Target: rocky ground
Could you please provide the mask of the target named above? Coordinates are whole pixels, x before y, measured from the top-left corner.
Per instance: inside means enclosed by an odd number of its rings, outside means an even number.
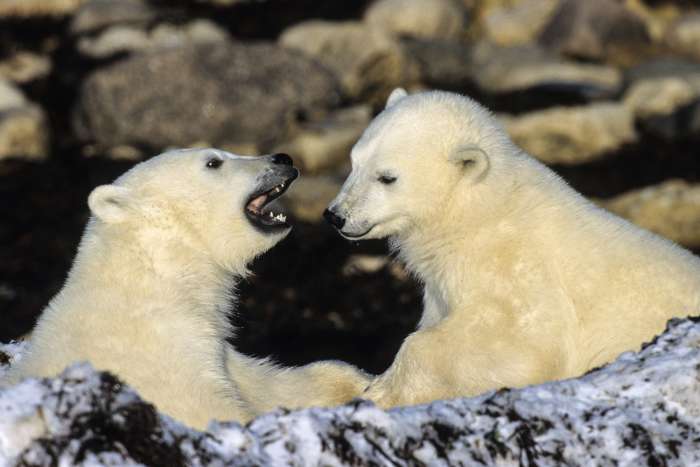
[[[189,429],[161,414],[111,374],[96,372],[86,364],[76,364],[54,379],[28,380],[0,393],[0,466],[87,465],[166,465],[170,466],[231,465],[328,465],[531,466],[691,466],[700,464],[700,324],[695,320],[671,320],[667,331],[638,353],[626,353],[612,364],[576,379],[515,390],[502,389],[479,397],[383,411],[361,400],[337,408],[272,412],[242,427],[235,423],[212,423],[205,433]],[[21,346],[0,346],[0,352],[21,359]]]
[[[696,152],[700,138],[700,14],[693,2],[649,0],[365,0],[338,2],[249,0],[150,1],[142,0],[0,0],[0,340],[7,341],[27,333],[44,305],[61,286],[88,214],[85,200],[90,189],[117,176],[135,162],[173,146],[211,145],[246,154],[286,151],[292,155],[304,176],[287,195],[298,224],[292,235],[253,267],[257,275],[242,286],[237,343],[245,352],[273,356],[285,363],[302,363],[321,358],[341,358],[378,373],[389,364],[402,338],[415,326],[420,308],[420,290],[391,259],[383,243],[346,243],[320,221],[320,214],[348,171],[347,152],[393,87],[401,85],[412,91],[437,88],[465,93],[494,109],[515,141],[605,207],[700,252],[700,161]]]

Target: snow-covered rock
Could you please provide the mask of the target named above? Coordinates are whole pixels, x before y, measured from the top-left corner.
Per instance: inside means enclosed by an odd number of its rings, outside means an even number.
[[[672,320],[667,331],[638,353],[625,353],[616,362],[579,378],[516,390],[503,389],[477,397],[384,411],[362,400],[332,409],[313,409],[291,412],[282,410],[261,416],[244,427],[236,423],[212,423],[206,432],[191,430],[158,413],[111,374],[95,372],[86,364],[75,365],[55,379],[29,380],[0,391],[0,467],[20,463],[32,465],[139,465],[419,465],[568,465],[623,466],[656,465],[679,466],[700,465],[700,319]],[[10,355],[20,349],[3,346],[0,351]]]

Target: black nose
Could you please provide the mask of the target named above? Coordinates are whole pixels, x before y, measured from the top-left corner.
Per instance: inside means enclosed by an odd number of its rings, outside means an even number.
[[[284,153],[278,153],[273,155],[271,155],[273,164],[289,165],[289,166],[293,165],[293,161],[291,157],[288,155]]]
[[[337,215],[329,209],[326,209],[323,214],[323,217],[332,225],[338,229],[342,229],[345,223],[345,219]]]

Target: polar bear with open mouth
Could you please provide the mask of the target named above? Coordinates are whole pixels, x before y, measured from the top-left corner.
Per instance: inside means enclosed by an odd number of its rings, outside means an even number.
[[[272,201],[283,194],[299,174],[286,154],[246,158],[215,149],[192,149],[167,152],[137,165],[111,184],[97,187],[87,199],[92,215],[65,285],[44,310],[33,333],[25,356],[10,370],[3,385],[28,376],[53,376],[75,361],[87,361],[100,370],[110,370],[138,390],[143,397],[174,418],[201,429],[212,419],[245,421],[267,409],[279,406],[296,407],[337,404],[350,399],[368,385],[366,376],[352,366],[336,362],[320,362],[299,368],[286,369],[239,354],[225,341],[232,331],[229,319],[233,299],[231,292],[234,281],[247,273],[246,265],[255,257],[267,251],[288,234],[291,228]]]
[[[346,239],[359,240],[388,237],[398,256],[424,284],[424,310],[417,330],[406,338],[391,367],[373,382],[363,395],[383,406],[406,405],[459,396],[475,395],[498,387],[527,385],[578,375],[614,359],[622,352],[635,349],[662,331],[669,318],[700,314],[700,259],[678,246],[597,207],[567,185],[559,176],[515,146],[491,114],[469,98],[446,92],[427,92],[409,96],[399,88],[390,95],[386,109],[374,119],[352,150],[352,172],[324,215]]]

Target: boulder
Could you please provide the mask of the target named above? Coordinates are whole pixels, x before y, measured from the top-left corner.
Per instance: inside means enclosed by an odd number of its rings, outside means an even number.
[[[626,84],[630,85],[638,81],[658,78],[679,77],[691,77],[700,75],[700,63],[677,57],[666,56],[643,62],[626,70],[624,75]]]
[[[28,103],[21,90],[9,82],[0,80],[0,112],[11,109],[25,106]]]
[[[694,75],[676,76],[642,79],[633,83],[626,92],[623,98],[623,102],[633,113],[637,119],[643,119],[653,116],[670,114],[700,97],[700,73]]]
[[[666,141],[677,141],[689,140],[695,144],[700,138],[700,98],[696,98],[688,103],[679,107],[669,114],[655,114],[647,117],[639,121],[639,127],[643,132]]]
[[[145,30],[137,27],[121,25],[113,26],[103,31],[96,36],[81,37],[77,43],[77,48],[82,54],[95,59],[104,59],[119,53],[141,51],[152,49],[175,47],[191,44],[214,42],[223,42],[229,39],[228,33],[211,21],[203,19],[199,19],[183,25],[160,24],[151,30]]]
[[[301,167],[305,173],[316,173],[334,168],[348,161],[351,148],[358,139],[371,120],[371,107],[364,105],[360,105],[334,112],[321,122],[305,125],[300,130],[291,140],[283,143],[273,151],[278,152],[284,152],[290,154]]]
[[[668,238],[689,248],[700,248],[700,185],[692,184],[682,180],[668,180],[658,185],[650,186],[623,194],[608,200],[600,201],[601,206],[645,228]]]
[[[593,60],[609,59],[618,62],[625,62],[636,59],[640,52],[645,50],[652,42],[645,23],[639,16],[625,6],[624,2],[613,0],[562,0],[556,11],[539,36],[539,44],[567,55]]]
[[[622,74],[611,66],[581,63],[562,59],[536,46],[530,45],[514,47],[497,47],[482,41],[472,51],[472,64],[474,78],[479,87],[485,92],[490,94],[520,91],[530,88],[546,87],[552,90],[557,88],[592,98],[610,97],[618,91],[622,83]]]
[[[519,389],[502,389],[476,397],[384,410],[360,400],[335,408],[290,411],[280,410],[261,416],[245,426],[230,422],[212,423],[206,432],[194,431],[162,415],[111,374],[96,372],[86,364],[74,365],[54,379],[30,379],[0,391],[0,465],[73,465],[84,462],[93,465],[192,465],[492,465],[507,466],[616,465],[622,467],[673,465],[683,466],[700,465],[700,324],[696,319],[672,320],[664,333],[638,352],[622,354],[615,362],[578,378]]]
[[[83,82],[75,115],[76,134],[84,140],[94,141],[104,147],[124,145],[160,148],[171,146],[186,146],[198,142],[217,146],[253,144],[265,151],[291,134],[297,128],[299,120],[312,121],[323,116],[327,110],[337,105],[339,98],[337,82],[328,70],[299,53],[265,43],[244,44],[240,43],[214,42],[161,49],[134,55],[108,66],[100,68]]]
[[[89,0],[80,7],[72,19],[69,28],[70,32],[75,35],[90,33],[116,25],[146,26],[157,17],[157,11],[146,2],[141,0],[122,0],[118,1],[110,0]]]
[[[23,18],[53,16],[65,16],[74,13],[85,0],[2,0],[0,3],[0,18],[8,18],[18,17]]]
[[[697,103],[700,98],[700,63],[674,57],[665,57],[642,63],[626,71],[625,80],[628,84],[624,97],[625,104],[635,113],[638,125],[645,133],[664,140],[673,140],[700,137],[700,110]]]
[[[514,2],[510,2],[505,5],[498,5],[492,8],[485,9],[480,19],[480,23],[486,37],[495,44],[505,46],[525,45],[533,42],[548,22],[558,7],[560,0],[522,0]]]
[[[377,0],[369,6],[364,15],[364,22],[397,36],[404,36],[429,39],[457,39],[464,35],[466,14],[466,9],[460,4],[459,0]]]
[[[296,181],[282,200],[296,219],[311,223],[323,222],[322,214],[339,191],[343,181],[342,177],[326,175],[303,176]]]
[[[399,42],[392,36],[382,30],[360,22],[335,22],[312,20],[295,25],[284,31],[280,37],[279,42],[284,47],[300,51],[316,59],[332,70],[340,81],[345,95],[352,100],[363,101],[368,100],[378,106],[394,88],[405,83],[411,75],[409,63]]]
[[[474,69],[472,65],[472,50],[464,42],[454,41],[418,39],[412,38],[403,38],[402,44],[407,56],[416,64],[419,81],[426,85],[442,89],[460,90],[472,84],[474,80]]]
[[[4,111],[0,111],[0,160],[6,158],[15,158],[35,160],[44,159],[48,156],[49,146],[49,135],[48,126],[44,112],[39,106],[29,104],[25,106]]]
[[[557,164],[572,165],[585,163],[601,159],[626,144],[635,142],[637,138],[633,116],[629,109],[622,104],[610,103],[595,103],[587,106],[575,107],[559,107],[527,113],[516,117],[503,117],[503,121],[508,132],[516,144],[535,157],[548,164]]]
[[[667,29],[666,42],[675,52],[700,61],[700,10],[682,15]]]
[[[26,83],[35,80],[47,77],[52,69],[51,59],[45,56],[26,51],[17,51],[6,58],[0,61],[0,80],[6,80],[18,83]]]
[[[0,160],[5,158],[44,159],[48,154],[48,126],[44,112],[40,107],[29,102],[18,88],[8,82],[0,80]]]

